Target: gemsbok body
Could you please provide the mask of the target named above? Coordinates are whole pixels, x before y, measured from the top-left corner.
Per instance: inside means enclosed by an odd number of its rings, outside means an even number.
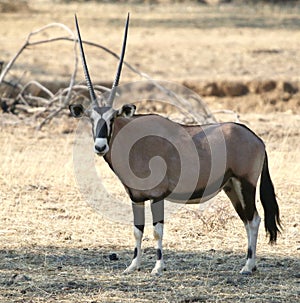
[[[135,114],[135,105],[131,104],[123,105],[121,109],[115,110],[112,106],[119,80],[125,51],[129,19],[128,15],[125,30],[123,45],[116,77],[108,99],[100,104],[96,97],[87,67],[78,25],[76,17],[76,26],[85,75],[91,98],[92,106],[86,109],[80,104],[69,106],[72,115],[77,118],[85,115],[91,120],[94,142],[94,148],[97,155],[102,156],[123,184],[132,201],[135,243],[134,256],[132,261],[124,273],[129,273],[140,268],[142,255],[141,246],[145,222],[144,207],[145,201],[150,200],[154,229],[154,236],[156,240],[157,260],[151,274],[160,274],[164,268],[162,243],[164,218],[164,198],[175,202],[188,203],[201,203],[211,198],[223,190],[231,201],[237,213],[245,225],[248,239],[247,261],[240,273],[250,274],[255,270],[256,248],[259,225],[261,220],[256,208],[255,197],[258,180],[260,177],[260,198],[265,212],[265,228],[272,244],[276,241],[280,225],[279,210],[269,172],[267,154],[263,141],[246,126],[236,123],[216,123],[204,125],[181,125],[161,116],[152,114],[140,115]],[[129,148],[131,148],[126,157],[121,155]]]

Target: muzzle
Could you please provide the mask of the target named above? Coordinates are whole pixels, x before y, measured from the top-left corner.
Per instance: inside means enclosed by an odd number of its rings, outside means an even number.
[[[100,156],[101,156],[107,153],[109,149],[109,146],[106,138],[96,138],[94,144],[95,142],[94,149],[95,153]]]

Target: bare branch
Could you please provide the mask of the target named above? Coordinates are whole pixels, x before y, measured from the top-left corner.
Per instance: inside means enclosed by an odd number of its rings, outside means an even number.
[[[35,80],[32,80],[30,81],[24,85],[19,94],[23,94],[27,87],[32,86],[30,85],[34,85],[36,86],[43,91],[51,98],[53,98],[53,93],[40,83],[39,82]]]
[[[31,115],[30,120],[40,124],[36,128],[40,129],[53,118],[61,113],[68,106],[71,101],[80,98],[90,100],[86,96],[87,86],[75,83],[78,68],[77,39],[72,30],[65,25],[60,23],[52,23],[31,32],[21,47],[1,72],[0,77],[0,83],[11,83],[8,81],[4,80],[7,74],[24,50],[30,46],[35,46],[48,43],[52,43],[58,41],[69,41],[73,42],[74,60],[74,69],[72,73],[68,87],[59,90],[58,92],[54,93],[37,81],[31,80],[23,86],[18,83],[18,88],[20,91],[17,96],[17,99],[22,101],[22,104],[17,104],[16,108],[24,113]],[[140,71],[128,63],[124,61],[124,65],[130,70],[141,77],[150,81],[155,86],[171,99],[183,106],[190,112],[196,115],[191,102],[191,98],[199,104],[202,108],[203,114],[198,115],[200,121],[216,121],[213,115],[208,109],[201,99],[191,96],[187,96],[183,97],[166,87],[153,80],[149,75]],[[62,36],[44,40],[32,41],[33,37],[45,31],[56,27],[60,28],[67,32],[69,36]],[[46,94],[46,98],[25,94],[26,89],[31,85],[35,85]],[[99,48],[111,55],[115,58],[119,60],[119,55],[102,45],[88,41],[81,41],[85,44]],[[111,90],[101,85],[95,85],[94,88],[100,94]],[[40,106],[36,108],[33,108],[36,104]],[[14,99],[12,104],[14,104]]]
[[[4,78],[22,52],[29,46],[31,45],[35,45],[36,43],[33,42],[32,44],[30,41],[31,37],[40,33],[41,32],[53,27],[60,27],[65,30],[73,37],[74,37],[74,33],[65,25],[60,23],[52,23],[45,26],[30,33],[27,38],[25,42],[19,50],[15,55],[9,62],[2,71],[0,75],[0,84],[3,82]]]

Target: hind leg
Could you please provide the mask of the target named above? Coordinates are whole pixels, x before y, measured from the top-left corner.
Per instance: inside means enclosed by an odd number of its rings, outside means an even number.
[[[253,219],[245,223],[244,222],[247,233],[248,239],[248,245],[247,260],[245,265],[240,272],[245,275],[250,274],[254,271],[256,270],[256,263],[255,265],[256,257],[256,249],[258,233],[260,223],[261,219],[256,211],[254,214]]]
[[[256,248],[258,233],[259,226],[261,220],[256,209],[255,204],[255,187],[248,182],[244,180],[239,180],[235,178],[231,178],[228,182],[224,188],[225,192],[230,199],[234,207],[245,226],[246,232],[247,232],[248,244],[247,260],[245,265],[240,272],[243,274],[250,274],[257,269],[255,264],[256,256]]]

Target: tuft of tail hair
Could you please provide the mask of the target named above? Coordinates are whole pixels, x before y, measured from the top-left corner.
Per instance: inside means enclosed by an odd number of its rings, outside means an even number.
[[[268,235],[269,233],[270,244],[276,243],[278,233],[280,233],[281,226],[280,221],[279,207],[277,202],[273,183],[270,176],[268,164],[268,157],[265,151],[265,158],[261,175],[260,188],[260,198],[264,209],[265,217],[265,228]]]

